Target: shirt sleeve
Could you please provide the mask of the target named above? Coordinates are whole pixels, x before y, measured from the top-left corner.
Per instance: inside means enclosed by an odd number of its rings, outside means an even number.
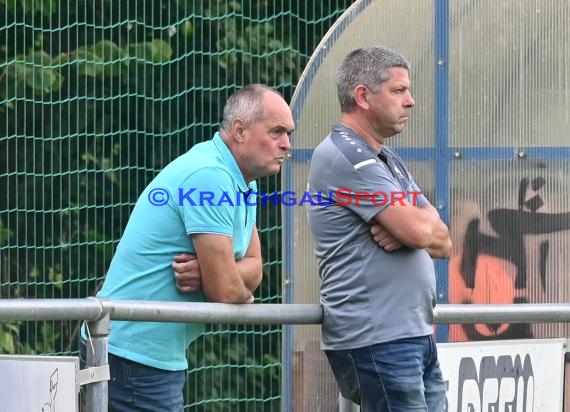
[[[213,168],[203,168],[191,174],[180,186],[177,196],[180,213],[183,219],[187,234],[205,233],[218,234],[232,236],[233,232],[235,215],[235,207],[238,202],[245,202],[237,184],[229,173],[223,169]]]
[[[399,168],[404,171],[405,177],[404,181],[400,181],[400,183],[406,186],[407,197],[409,202],[414,206],[419,207],[423,207],[431,203],[429,201],[425,196],[422,191],[416,183],[412,175],[405,164],[401,158],[398,154],[391,150],[390,149],[390,153]]]
[[[414,206],[415,206],[420,208],[430,204],[429,200],[427,199],[423,193],[423,192],[418,186],[414,180],[412,178],[411,183],[411,189],[410,193],[414,193],[414,203],[413,201]]]

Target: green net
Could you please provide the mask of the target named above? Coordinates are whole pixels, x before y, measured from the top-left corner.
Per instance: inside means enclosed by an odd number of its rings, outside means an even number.
[[[0,0],[0,188],[0,264],[1,298],[82,298],[96,294],[138,194],[164,165],[216,131],[226,97],[243,84],[262,82],[277,88],[289,101],[300,74],[317,44],[334,21],[352,2],[347,0],[308,2],[301,0],[232,1],[222,0],[100,0],[96,1]],[[190,371],[186,394],[187,409],[194,411],[277,411],[281,403],[281,327],[213,325],[189,350]],[[0,326],[0,353],[77,355],[79,322],[5,322]],[[261,230],[265,277],[256,294],[257,303],[281,303],[281,220],[279,207],[259,208],[258,225]],[[261,191],[279,190],[278,176],[259,181]]]

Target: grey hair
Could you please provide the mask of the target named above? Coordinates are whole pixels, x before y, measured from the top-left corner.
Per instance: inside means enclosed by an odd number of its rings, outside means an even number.
[[[345,113],[353,111],[356,106],[354,95],[355,88],[359,85],[363,85],[370,89],[373,93],[376,92],[382,83],[390,79],[389,69],[396,67],[403,68],[409,71],[410,65],[406,58],[399,53],[383,46],[372,46],[354,50],[347,55],[338,69],[336,73],[336,83],[341,112]]]
[[[280,95],[277,91],[263,84],[250,84],[234,92],[228,99],[223,110],[223,117],[219,128],[224,131],[230,131],[231,123],[236,119],[241,119],[247,127],[263,117],[263,107],[262,102],[265,92],[272,92]]]

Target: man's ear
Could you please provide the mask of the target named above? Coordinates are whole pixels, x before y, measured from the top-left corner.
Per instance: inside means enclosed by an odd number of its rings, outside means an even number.
[[[361,107],[365,109],[369,109],[369,104],[367,100],[368,90],[366,86],[362,85],[358,85],[354,90],[354,96],[356,104]]]
[[[235,141],[239,143],[243,143],[244,142],[244,138],[245,124],[241,119],[234,119],[231,124],[231,133],[232,137]]]

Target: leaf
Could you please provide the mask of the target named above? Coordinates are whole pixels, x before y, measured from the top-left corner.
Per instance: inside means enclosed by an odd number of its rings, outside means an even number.
[[[59,89],[63,81],[63,77],[53,69],[49,68],[34,67],[34,70],[32,71],[32,75],[27,77],[26,84],[33,89],[36,94],[41,95],[45,93],[49,93]]]
[[[57,0],[44,0],[42,1],[41,2],[41,6],[40,11],[45,17],[49,17],[53,15],[57,10]]]
[[[92,51],[98,56],[102,58],[106,62],[115,62],[119,60],[123,57],[123,52],[121,48],[112,41],[105,40],[94,44],[92,47]]]
[[[193,34],[193,26],[191,22],[190,21],[186,21],[181,25],[181,29],[180,30],[184,36],[189,37],[191,37]]]
[[[2,324],[2,327],[12,334],[17,335],[19,334],[19,329],[18,324],[14,321],[7,321]]]
[[[64,53],[60,53],[59,55],[52,59],[52,63],[54,66],[58,66],[58,67],[68,63],[69,59],[69,58],[68,54]]]
[[[32,88],[37,95],[41,95],[45,93],[49,93],[60,89],[63,82],[63,77],[59,72],[59,61],[56,65],[50,55],[43,51],[35,50],[24,56],[19,56],[12,62],[7,65],[5,71],[6,76],[15,80],[8,82],[6,98],[17,97],[22,97],[25,93],[25,86]]]
[[[38,277],[40,274],[39,270],[35,265],[31,270],[28,275],[29,278],[34,279],[38,278]]]
[[[5,227],[4,226],[2,221],[0,218],[0,245],[4,245],[8,244],[9,241],[13,234],[13,232],[9,229]]]
[[[11,354],[15,353],[15,351],[14,336],[7,332],[0,332],[0,348],[2,353],[6,353]]]
[[[129,57],[134,58],[139,61],[148,62],[159,62],[157,63],[168,61],[171,57],[173,52],[170,44],[165,41],[159,39],[155,39],[149,42],[139,43],[133,44],[128,46],[127,50]]]
[[[112,41],[105,40],[97,43],[92,46],[91,50],[103,63],[103,71],[105,75],[112,76],[116,76],[120,74],[121,70],[121,65],[128,56],[128,54]]]
[[[19,62],[13,62],[8,65],[5,70],[6,76],[13,78],[18,82],[21,81],[25,81],[28,73],[31,72],[31,69],[27,67],[25,63],[17,61]]]
[[[159,39],[155,39],[150,42],[153,51],[152,58],[153,62],[163,62],[167,61],[171,58],[173,51],[169,43],[165,41]]]
[[[152,60],[153,52],[154,51],[151,43],[137,43],[128,46],[127,50],[130,57],[135,59],[139,61],[148,62]]]
[[[93,162],[96,166],[97,164],[97,160],[96,156],[89,152],[86,152],[81,155],[81,159],[85,161],[86,164]]]
[[[25,56],[26,63],[30,63],[34,66],[51,67],[52,65],[52,58],[49,54],[42,50],[33,50]]]
[[[70,58],[71,63],[74,64],[79,74],[92,77],[96,77],[104,73],[104,60],[88,48],[84,47],[71,53]]]

